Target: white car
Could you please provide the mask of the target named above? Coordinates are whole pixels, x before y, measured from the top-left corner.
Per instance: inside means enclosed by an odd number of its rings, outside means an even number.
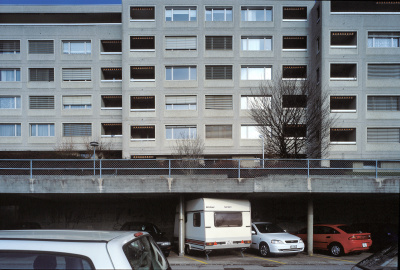
[[[69,230],[20,230],[16,231],[0,231],[0,269],[83,269],[87,270],[98,269],[138,269],[171,270],[169,264],[162,252],[149,234],[145,232],[97,231]]]
[[[297,254],[304,250],[304,244],[302,240],[298,237],[294,235],[288,233],[276,224],[269,222],[252,222],[252,239],[251,248],[258,250],[260,255],[264,257],[273,254]]]

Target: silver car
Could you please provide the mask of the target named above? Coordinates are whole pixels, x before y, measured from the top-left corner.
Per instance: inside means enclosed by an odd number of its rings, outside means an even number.
[[[162,252],[149,234],[145,232],[97,231],[69,230],[19,230],[17,231],[0,231],[0,269],[83,269],[87,270],[98,269],[138,269],[145,270],[149,269],[160,270],[171,270],[169,264]]]
[[[294,235],[288,233],[276,224],[269,222],[252,222],[252,239],[251,248],[258,250],[260,255],[264,257],[273,254],[297,254],[304,250],[304,244],[302,240],[298,237]]]

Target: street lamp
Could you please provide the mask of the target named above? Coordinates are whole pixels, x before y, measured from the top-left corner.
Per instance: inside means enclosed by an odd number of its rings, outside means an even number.
[[[264,136],[263,135],[259,135],[259,138],[263,139],[262,140],[262,166],[264,169],[264,151],[265,153],[264,148]]]
[[[95,174],[95,159],[96,161],[95,150],[98,145],[99,147],[99,143],[94,141],[92,142],[90,142],[90,146],[92,146],[94,151],[93,157],[94,161],[94,166],[93,164],[94,168],[94,176]]]

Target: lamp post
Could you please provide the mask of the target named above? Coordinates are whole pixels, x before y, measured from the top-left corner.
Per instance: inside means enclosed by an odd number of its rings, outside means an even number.
[[[262,140],[262,166],[264,169],[264,151],[265,153],[264,148],[264,136],[263,135],[259,135],[259,138],[263,139]]]
[[[93,155],[94,163],[93,167],[94,173],[95,176],[95,161],[96,159],[95,154],[95,150],[98,145],[99,147],[99,143],[97,142],[93,142],[95,141],[91,142],[90,141],[90,146],[94,147],[93,148],[94,153]]]

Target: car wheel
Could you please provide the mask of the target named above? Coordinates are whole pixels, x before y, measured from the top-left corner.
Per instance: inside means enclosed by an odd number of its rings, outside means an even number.
[[[185,253],[186,255],[190,255],[191,251],[191,249],[189,245],[186,245],[185,248]]]
[[[164,252],[164,256],[167,257],[169,256],[170,252]]]
[[[269,255],[270,254],[270,250],[268,245],[266,243],[262,243],[259,248],[259,254],[263,257],[265,257]]]
[[[329,251],[331,255],[337,257],[343,255],[343,247],[339,244],[338,243],[334,243],[329,246]]]

